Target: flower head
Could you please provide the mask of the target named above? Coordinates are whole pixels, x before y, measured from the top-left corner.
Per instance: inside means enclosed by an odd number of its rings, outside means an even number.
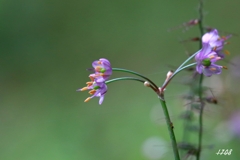
[[[89,94],[93,96],[88,97],[84,102],[87,102],[94,97],[100,97],[99,102],[100,106],[101,105],[104,99],[104,97],[107,91],[107,84],[106,86],[105,82],[99,82],[95,81],[90,78],[91,80],[91,81],[86,83],[87,85],[87,86],[77,90],[77,91],[81,91],[90,90],[89,93]]]
[[[218,56],[224,58],[224,57],[223,50],[222,52],[224,45],[227,43],[225,42],[229,37],[230,39],[231,35],[229,35],[225,37],[220,37],[218,33],[217,29],[213,29],[212,31],[203,35],[202,40],[203,43],[208,43],[212,49],[212,50],[216,52]],[[226,53],[229,53],[227,50]]]
[[[112,68],[110,63],[107,59],[103,58],[100,58],[100,59],[93,62],[92,65],[95,72],[94,74],[90,74],[90,77],[94,79],[95,79],[96,82],[104,82],[111,76],[112,72]]]
[[[214,74],[220,74],[222,70],[222,68],[226,68],[223,66],[221,66],[214,63],[221,59],[223,59],[222,58],[218,56],[218,54],[214,51],[212,49],[210,44],[208,43],[203,43],[203,47],[202,48],[199,52],[195,57],[195,59],[197,63],[196,70],[199,74],[203,74],[202,73],[206,76],[212,76]]]
[[[100,106],[101,105],[104,99],[104,97],[107,91],[107,86],[105,83],[105,81],[109,78],[112,73],[112,70],[110,62],[106,59],[104,58],[100,58],[100,59],[93,62],[92,65],[94,67],[88,70],[93,70],[95,73],[89,75],[89,77],[91,81],[86,83],[87,85],[87,86],[77,90],[77,91],[81,91],[90,90],[89,93],[91,96],[87,98],[84,102],[87,102],[94,97],[100,97],[99,102]]]

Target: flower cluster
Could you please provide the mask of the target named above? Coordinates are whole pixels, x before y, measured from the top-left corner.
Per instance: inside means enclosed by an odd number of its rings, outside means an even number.
[[[106,80],[111,76],[112,72],[111,64],[110,63],[107,59],[103,58],[99,58],[101,59],[97,60],[92,63],[93,68],[89,69],[94,71],[94,73],[89,75],[89,77],[91,81],[86,83],[87,85],[87,86],[77,90],[77,91],[81,91],[90,90],[89,93],[91,96],[87,98],[84,102],[87,102],[94,97],[100,97],[99,102],[100,106],[101,105],[104,99],[104,97],[107,91],[107,86],[105,83]]]
[[[223,47],[225,44],[226,42],[224,41],[231,37],[229,36],[225,37],[221,37],[218,35],[218,31],[215,29],[210,32],[203,35],[202,40],[202,48],[195,57],[196,62],[197,62],[196,70],[199,74],[203,74],[202,73],[206,76],[211,76],[214,74],[220,74],[222,70],[222,68],[227,68],[224,66],[222,66],[215,64],[218,60],[220,60],[224,58],[224,54],[222,53]]]

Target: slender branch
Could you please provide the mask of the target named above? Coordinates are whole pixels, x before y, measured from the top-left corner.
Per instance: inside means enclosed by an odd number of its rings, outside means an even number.
[[[120,78],[116,78],[109,80],[104,83],[108,84],[116,81],[125,80],[133,80],[138,81],[144,83],[145,81],[144,80],[133,77],[122,77]]]
[[[202,99],[202,94],[200,90],[202,90],[202,83],[201,85],[202,81],[201,83],[202,80],[201,79],[204,79],[202,78],[203,76],[201,73],[200,77],[201,75],[200,79],[199,86],[199,96],[200,102],[201,106],[200,104],[199,120],[199,126],[198,141],[198,146],[196,158],[198,160],[200,160],[201,152],[202,148],[202,144],[203,128],[203,117],[204,103]]]
[[[106,85],[107,84],[117,81],[126,80],[133,80],[138,81],[142,83],[143,83],[147,82],[145,81],[144,80],[133,77],[122,77],[120,78],[116,78],[106,81]],[[155,93],[155,88],[150,84],[150,88],[152,88]]]
[[[198,51],[192,55],[179,66],[175,72],[176,72],[182,68],[186,63],[194,57],[196,57],[194,56],[200,52],[200,50]]]
[[[204,105],[202,97],[202,86],[203,78],[203,74],[200,75],[199,84],[199,98],[201,105],[199,116],[199,127],[198,144],[198,148],[196,158],[198,160],[200,160],[200,158],[202,147],[202,140],[203,124],[203,113]],[[204,33],[203,20],[203,0],[199,0],[199,28],[201,36],[202,37]],[[201,40],[199,46],[201,49],[202,45],[202,41]]]
[[[169,83],[173,77],[181,71],[185,69],[193,66],[197,64],[196,63],[192,63],[192,64],[187,65],[181,68],[179,67],[167,81],[165,81],[161,88],[162,92],[164,90]]]
[[[139,76],[144,79],[147,80],[151,85],[152,83],[153,88],[154,86],[155,92],[159,93],[157,92],[159,92],[158,87],[155,83],[148,78],[136,72],[130,70],[118,68],[112,68],[113,71],[120,71],[129,73]]]
[[[204,34],[203,19],[203,0],[199,0],[199,25],[200,35],[203,36]],[[200,45],[199,43],[200,49],[202,46],[202,41],[200,41]]]
[[[203,78],[203,74],[200,75],[199,86],[199,99],[201,104],[200,108],[199,117],[199,128],[198,143],[198,151],[196,156],[197,160],[200,160],[200,156],[202,147],[202,140],[203,124],[203,114],[204,104],[202,98],[202,86]]]

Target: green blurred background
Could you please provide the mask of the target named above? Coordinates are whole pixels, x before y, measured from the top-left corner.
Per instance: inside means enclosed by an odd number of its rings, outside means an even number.
[[[109,85],[109,90],[102,105],[98,106],[98,98],[93,99],[87,103],[82,102],[88,97],[87,92],[79,93],[74,90],[85,86],[89,72],[85,68],[90,68],[93,61],[103,57],[109,59],[113,67],[127,68],[141,73],[149,77],[160,86],[163,82],[170,65],[177,66],[187,57],[185,51],[192,53],[198,50],[198,43],[191,42],[184,45],[180,44],[178,39],[188,39],[199,35],[198,27],[191,27],[188,31],[183,27],[168,33],[168,29],[178,26],[192,19],[198,18],[198,0],[173,1],[153,0],[125,0],[119,1],[101,0],[31,0],[12,1],[0,0],[0,16],[1,22],[0,37],[0,67],[0,160],[7,160],[132,160],[173,159],[169,136],[158,99],[152,91],[138,83],[130,81],[117,82]],[[218,105],[208,105],[204,118],[204,130],[202,159],[239,159],[240,155],[239,149],[240,141],[231,131],[228,124],[232,114],[238,110],[239,104],[239,77],[234,75],[240,68],[235,71],[233,67],[228,70],[224,70],[222,75],[206,78],[205,84],[220,92],[213,94],[220,99]],[[204,4],[204,24],[232,33],[240,35],[239,25],[240,13],[240,1],[236,0],[227,1],[223,0],[206,0]],[[179,97],[190,89],[180,83],[187,74],[182,72],[166,90],[166,98],[175,128],[177,140],[181,141],[183,130],[183,122],[178,118],[184,109],[185,102]],[[231,45],[226,46],[231,53],[222,64],[229,66],[225,61],[231,61],[239,54],[239,36],[234,36],[230,39]],[[234,149],[230,156],[218,155],[214,154],[220,149]],[[194,142],[198,136],[194,132],[190,138]],[[125,74],[114,73],[113,77],[125,76]],[[209,149],[208,145],[214,145]]]

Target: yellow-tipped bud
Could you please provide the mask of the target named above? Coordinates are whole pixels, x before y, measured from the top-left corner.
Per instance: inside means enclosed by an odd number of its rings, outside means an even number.
[[[147,81],[145,81],[144,84],[145,87],[150,87],[150,83]]]
[[[225,45],[230,44],[230,42],[226,42],[224,43]]]
[[[214,67],[210,68],[211,71],[216,71],[216,68],[212,68]]]
[[[93,83],[94,82],[86,82],[87,86],[91,86]]]
[[[224,40],[227,40],[227,37],[225,36],[220,37]]]
[[[92,97],[88,97],[87,100],[86,98],[84,102],[88,102],[91,98]]]
[[[208,59],[211,59],[216,58],[214,57],[216,56],[212,55],[208,57],[210,58]]]
[[[82,87],[84,88],[80,89],[80,91],[84,91],[88,90],[88,87]]]
[[[96,66],[95,69],[96,71],[100,71],[101,70],[101,66]]]
[[[223,69],[229,69],[225,66],[222,66]]]
[[[95,90],[90,90],[88,93],[92,95],[93,94],[97,91]]]
[[[224,52],[226,55],[230,55],[230,52],[228,50],[224,50]]]
[[[93,81],[94,81],[94,77],[93,76],[89,76],[90,80]]]

